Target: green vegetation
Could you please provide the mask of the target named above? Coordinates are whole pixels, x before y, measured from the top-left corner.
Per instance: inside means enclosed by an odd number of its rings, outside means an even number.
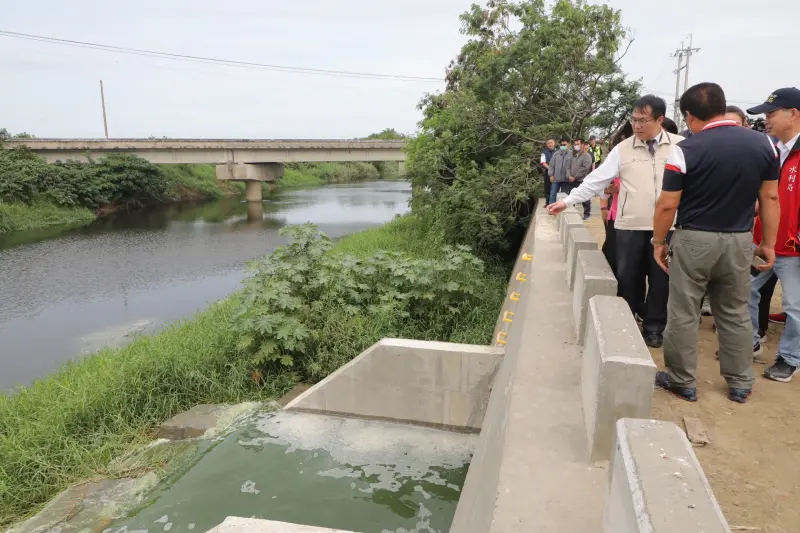
[[[448,69],[446,92],[426,96],[420,104],[423,114],[420,133],[409,143],[407,172],[415,189],[414,210],[427,213],[451,243],[462,243],[475,247],[480,253],[499,254],[510,260],[516,251],[532,214],[533,199],[542,190],[537,161],[547,137],[563,135],[574,136],[595,132],[605,135],[624,121],[640,86],[628,80],[619,68],[620,55],[624,54],[627,35],[621,23],[620,12],[605,5],[588,4],[585,0],[558,0],[553,3],[537,0],[510,2],[491,0],[485,8],[475,4],[461,17],[462,31],[469,39]]]
[[[0,395],[0,525],[6,525],[29,514],[71,483],[109,473],[108,463],[151,438],[156,427],[168,418],[199,403],[235,402],[279,397],[300,379],[319,379],[381,338],[389,336],[488,344],[504,291],[507,272],[496,264],[485,265],[464,249],[442,249],[443,236],[429,231],[422,219],[409,215],[381,227],[345,238],[334,244],[308,226],[288,230],[298,240],[255,264],[253,276],[246,282],[243,291],[153,336],[140,337],[123,348],[105,350],[67,365],[60,371],[10,395]],[[260,357],[254,355],[271,341],[277,346]],[[241,340],[254,331],[259,337],[246,344]],[[325,309],[315,309],[316,299],[326,303]]]
[[[81,162],[71,161],[49,164],[25,148],[6,150],[0,146],[0,232],[39,228],[60,224],[85,223],[94,219],[93,211],[112,211],[117,208],[132,208],[147,204],[179,201],[211,199],[243,193],[243,184],[216,181],[214,165],[154,165],[139,157],[121,154],[109,156],[98,162]],[[0,145],[4,137],[0,129]]]
[[[62,225],[71,225],[84,224],[94,220],[95,216],[89,209],[82,207],[62,207],[47,203],[22,204],[18,203],[0,203],[0,233]]]
[[[360,181],[374,181],[382,178],[375,165],[368,163],[354,162],[352,163],[298,163],[286,165],[284,171],[284,175],[279,181],[279,187],[285,188],[317,186],[338,183],[344,183]]]
[[[217,181],[215,166],[210,164],[179,164],[177,165],[158,165],[165,176],[170,185],[168,196],[171,200],[208,200],[221,198],[227,196],[244,194],[244,182]]]

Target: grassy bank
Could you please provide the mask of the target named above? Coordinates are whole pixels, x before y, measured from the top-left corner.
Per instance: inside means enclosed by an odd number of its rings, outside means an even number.
[[[59,192],[43,190],[28,198],[21,198],[14,201],[4,201],[0,197],[0,233],[41,228],[60,225],[84,224],[92,221],[98,216],[113,212],[122,207],[131,208],[137,205],[126,204],[125,200],[118,200],[109,204],[103,204],[101,200],[91,208],[80,205],[66,206],[58,204]],[[223,197],[244,194],[244,184],[236,182],[220,182],[216,180],[216,173],[213,165],[182,165],[158,165],[160,179],[164,181],[159,198],[144,198],[139,201],[142,205],[158,202],[170,202],[211,200]]]
[[[285,165],[284,175],[278,182],[278,188],[286,188],[309,187],[330,184],[366,181],[375,181],[381,179],[397,179],[398,174],[397,170],[398,166],[396,162],[380,162],[376,163],[353,162],[349,163],[299,163]]]
[[[65,366],[61,370],[12,395],[0,396],[0,527],[32,513],[61,490],[75,482],[103,475],[109,460],[152,438],[153,431],[162,421],[198,403],[235,402],[279,397],[299,380],[312,374],[317,380],[383,337],[390,336],[488,344],[504,291],[507,273],[501,266],[466,267],[451,271],[466,290],[454,290],[462,298],[443,308],[440,295],[431,298],[430,311],[421,316],[412,308],[399,308],[376,305],[357,309],[352,305],[310,313],[317,318],[306,338],[313,360],[296,358],[293,367],[284,362],[254,367],[252,358],[242,353],[242,332],[231,325],[246,298],[246,291],[213,305],[190,319],[175,324],[156,335],[140,338],[122,348],[105,350]],[[381,257],[381,250],[393,254],[385,264],[387,278],[398,280],[406,266],[426,269],[434,264],[442,277],[449,275],[441,236],[429,234],[426,223],[415,217],[404,217],[378,228],[346,237],[335,243],[325,256],[340,262],[338,254],[350,254],[357,258]],[[337,278],[332,280],[325,298],[344,284]],[[290,306],[300,296],[292,295],[285,302]],[[350,270],[359,261],[347,260]],[[412,283],[407,275],[404,284]]]
[[[0,233],[41,228],[59,225],[69,225],[87,223],[95,219],[94,213],[85,207],[61,207],[50,203],[38,202],[31,205],[20,203],[6,203],[0,202]]]

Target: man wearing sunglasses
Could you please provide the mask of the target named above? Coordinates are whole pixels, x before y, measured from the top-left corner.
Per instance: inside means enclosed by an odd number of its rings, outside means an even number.
[[[784,331],[780,341],[775,363],[764,372],[764,376],[775,381],[788,382],[800,371],[800,238],[798,234],[800,227],[800,143],[800,90],[796,88],[782,88],[773,92],[765,103],[747,110],[751,115],[766,114],[766,132],[779,140],[777,144],[781,167],[778,190],[780,205],[780,218],[775,249],[776,257],[774,267],[751,278],[749,306],[755,341],[758,334],[758,309],[760,298],[759,290],[769,279],[773,271],[781,282],[783,293],[784,310],[787,316]]]

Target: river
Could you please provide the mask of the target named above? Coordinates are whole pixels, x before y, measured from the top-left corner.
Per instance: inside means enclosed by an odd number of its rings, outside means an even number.
[[[137,333],[152,333],[165,324],[190,315],[236,290],[245,275],[245,261],[267,254],[286,240],[277,233],[283,226],[311,221],[333,238],[382,224],[407,211],[411,188],[407,182],[376,182],[330,186],[279,193],[254,206],[237,197],[206,203],[172,205],[110,216],[79,228],[60,228],[0,235],[0,390],[28,384],[81,354],[91,353],[107,345],[119,345]]]

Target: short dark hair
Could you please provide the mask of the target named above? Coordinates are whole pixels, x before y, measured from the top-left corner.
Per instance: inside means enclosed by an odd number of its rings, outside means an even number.
[[[570,141],[570,139],[566,137],[561,137],[559,143],[564,142],[569,143]]]
[[[700,120],[706,121],[718,116],[725,114],[727,107],[725,95],[723,90],[717,83],[704,82],[691,87],[680,97],[680,111],[684,116],[689,113]]]
[[[594,140],[596,140],[596,136],[595,135],[591,135],[589,138],[589,141]]]
[[[728,105],[726,108],[726,113],[733,113],[737,115],[741,118],[744,125],[749,125],[749,121],[746,115],[742,109],[737,106],[733,105]]]
[[[665,116],[662,123],[662,128],[669,133],[678,135],[678,127],[676,123],[671,119]]]
[[[650,107],[653,119],[657,119],[665,116],[667,105],[664,99],[652,94],[648,94],[637,99],[633,104],[633,109],[635,110],[646,111],[646,107]]]

